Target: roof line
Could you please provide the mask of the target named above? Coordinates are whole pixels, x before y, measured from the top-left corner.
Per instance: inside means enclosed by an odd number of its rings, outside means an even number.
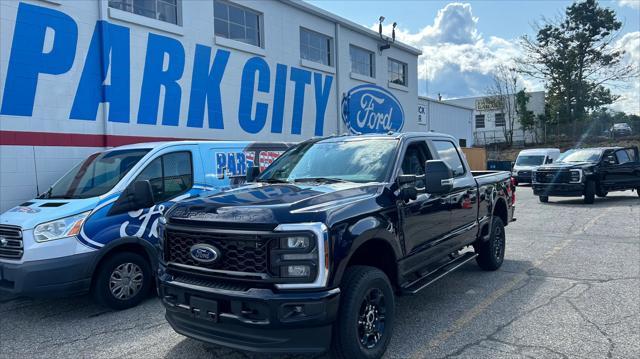
[[[436,99],[424,96],[418,96],[419,101],[420,100],[424,100],[437,103],[443,105],[455,107],[464,109],[469,110],[475,110],[475,108],[471,107],[469,107],[457,104],[449,103],[444,101],[440,101]]]
[[[365,35],[379,40],[380,37],[378,33],[366,27],[320,8],[301,0],[280,0],[280,2],[313,14],[320,17],[340,24],[351,30],[358,32]],[[404,50],[418,56],[422,55],[422,51],[419,49],[398,41],[396,41],[391,46]]]

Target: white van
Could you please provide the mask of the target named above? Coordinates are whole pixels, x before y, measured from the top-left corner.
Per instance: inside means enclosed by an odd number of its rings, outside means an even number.
[[[517,184],[524,183],[531,183],[532,171],[545,164],[553,163],[560,156],[560,150],[553,148],[541,148],[537,149],[526,149],[521,151],[518,155],[512,169],[512,175],[515,179]]]
[[[204,191],[218,191],[243,182],[247,172],[265,168],[289,146],[284,143],[264,143],[241,141],[177,141],[171,142],[146,143],[117,147],[93,154],[72,169],[40,196],[17,206],[0,215],[0,295],[41,297],[62,296],[91,291],[100,304],[116,309],[122,309],[134,306],[142,300],[152,287],[153,272],[156,265],[157,227],[160,216],[174,203],[182,199],[197,196]]]

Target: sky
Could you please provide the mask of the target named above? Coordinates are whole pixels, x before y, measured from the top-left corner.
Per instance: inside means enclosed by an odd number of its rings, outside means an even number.
[[[454,2],[449,1],[405,0],[352,0],[348,1],[324,0],[306,0],[314,5],[377,31],[379,15],[385,16],[384,34],[391,35],[391,23],[397,22],[396,36],[399,40],[422,50],[423,54],[418,60],[418,94],[436,98],[439,94],[444,98],[452,98],[485,95],[492,81],[492,74],[500,64],[509,65],[515,57],[522,56],[519,40],[523,35],[535,35],[534,25],[545,19],[553,19],[561,16],[572,1],[558,0],[477,0]],[[640,0],[601,0],[600,5],[613,9],[623,26],[614,43],[626,51],[625,60],[640,65]],[[612,87],[613,92],[622,97],[610,108],[640,115],[640,78]],[[530,78],[520,77],[521,83],[528,91],[544,90],[544,85]]]

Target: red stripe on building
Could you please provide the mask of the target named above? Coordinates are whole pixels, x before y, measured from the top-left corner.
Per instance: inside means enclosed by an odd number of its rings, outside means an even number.
[[[34,132],[16,131],[4,131],[0,130],[0,145],[50,146],[79,147],[114,147],[134,143],[164,141],[189,140],[185,138],[132,136],[118,135],[87,134],[67,133]]]

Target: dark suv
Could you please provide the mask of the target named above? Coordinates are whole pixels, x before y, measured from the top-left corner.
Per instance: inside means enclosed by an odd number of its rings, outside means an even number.
[[[592,148],[572,149],[562,154],[554,164],[539,167],[533,174],[533,193],[539,197],[541,202],[548,202],[550,196],[566,196],[573,197],[584,196],[584,202],[590,204],[594,202],[595,196],[606,197],[609,192],[614,191],[635,190],[640,196],[640,166],[638,148],[634,147],[623,148],[619,147],[604,147],[602,148]]]

